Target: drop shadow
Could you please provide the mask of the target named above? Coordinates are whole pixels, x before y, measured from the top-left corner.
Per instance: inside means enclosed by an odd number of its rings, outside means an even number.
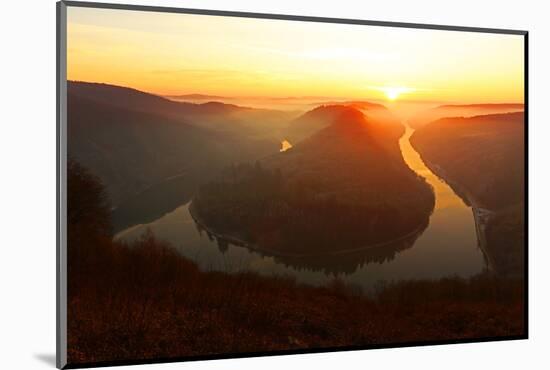
[[[34,358],[35,358],[43,363],[52,367],[56,367],[56,355],[54,354],[49,353],[47,354],[34,354]]]

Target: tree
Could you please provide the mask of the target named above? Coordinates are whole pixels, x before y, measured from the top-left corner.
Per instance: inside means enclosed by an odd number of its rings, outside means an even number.
[[[86,286],[81,282],[87,279],[92,279],[93,273],[98,265],[103,265],[106,269],[105,262],[111,260],[107,256],[111,251],[112,230],[110,216],[110,203],[104,188],[100,180],[77,162],[69,159],[67,166],[67,238],[68,272],[70,277],[68,281],[68,291],[71,296],[75,293],[75,288]]]
[[[99,178],[92,174],[84,167],[74,160],[69,159],[67,166],[67,224],[69,232],[78,230],[86,232],[89,237],[100,236],[105,236],[110,237],[112,233],[110,210],[110,202],[104,187]]]

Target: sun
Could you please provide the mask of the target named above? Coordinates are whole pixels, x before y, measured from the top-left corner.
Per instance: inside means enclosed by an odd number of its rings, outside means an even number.
[[[386,95],[387,99],[393,101],[395,100],[402,94],[410,91],[411,89],[404,87],[385,87],[380,90]]]

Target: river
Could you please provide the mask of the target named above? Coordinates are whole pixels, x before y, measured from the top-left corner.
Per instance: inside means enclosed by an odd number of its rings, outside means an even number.
[[[436,201],[435,208],[428,225],[423,231],[408,240],[393,245],[346,255],[303,259],[266,256],[242,247],[217,242],[214,238],[198,228],[189,212],[189,203],[183,204],[173,211],[148,224],[135,225],[118,233],[115,238],[131,241],[140,237],[148,228],[160,239],[170,242],[181,254],[194,261],[204,270],[216,270],[228,272],[253,271],[266,275],[290,276],[302,283],[317,285],[326,284],[336,278],[342,281],[356,286],[367,292],[384,282],[417,279],[435,279],[451,276],[468,277],[483,271],[486,267],[485,259],[478,245],[475,224],[471,208],[464,203],[453,191],[450,187],[429,170],[411,144],[409,140],[414,130],[408,126],[399,143],[405,161],[410,168],[425,178],[434,189]]]

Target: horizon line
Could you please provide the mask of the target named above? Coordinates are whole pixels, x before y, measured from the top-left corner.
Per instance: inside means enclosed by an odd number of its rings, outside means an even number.
[[[205,103],[210,102],[220,102],[214,99],[275,99],[279,100],[290,99],[300,100],[298,99],[345,100],[340,102],[334,100],[334,103],[355,102],[376,102],[385,105],[396,105],[401,103],[418,104],[460,105],[521,105],[525,106],[525,102],[512,102],[508,101],[492,102],[464,102],[453,100],[429,100],[409,99],[403,98],[396,101],[390,101],[386,99],[362,97],[360,98],[347,97],[315,96],[267,96],[263,95],[241,96],[232,96],[213,94],[206,94],[198,92],[171,94],[164,94],[145,90],[129,86],[105,82],[94,81],[76,80],[67,79],[68,82],[106,85],[115,87],[131,89],[137,91],[157,96],[172,101],[180,101],[173,98],[191,95],[204,96],[206,97],[211,96],[213,100],[209,100],[209,98],[194,100],[205,100]],[[319,104],[331,103],[331,101],[320,101]]]

